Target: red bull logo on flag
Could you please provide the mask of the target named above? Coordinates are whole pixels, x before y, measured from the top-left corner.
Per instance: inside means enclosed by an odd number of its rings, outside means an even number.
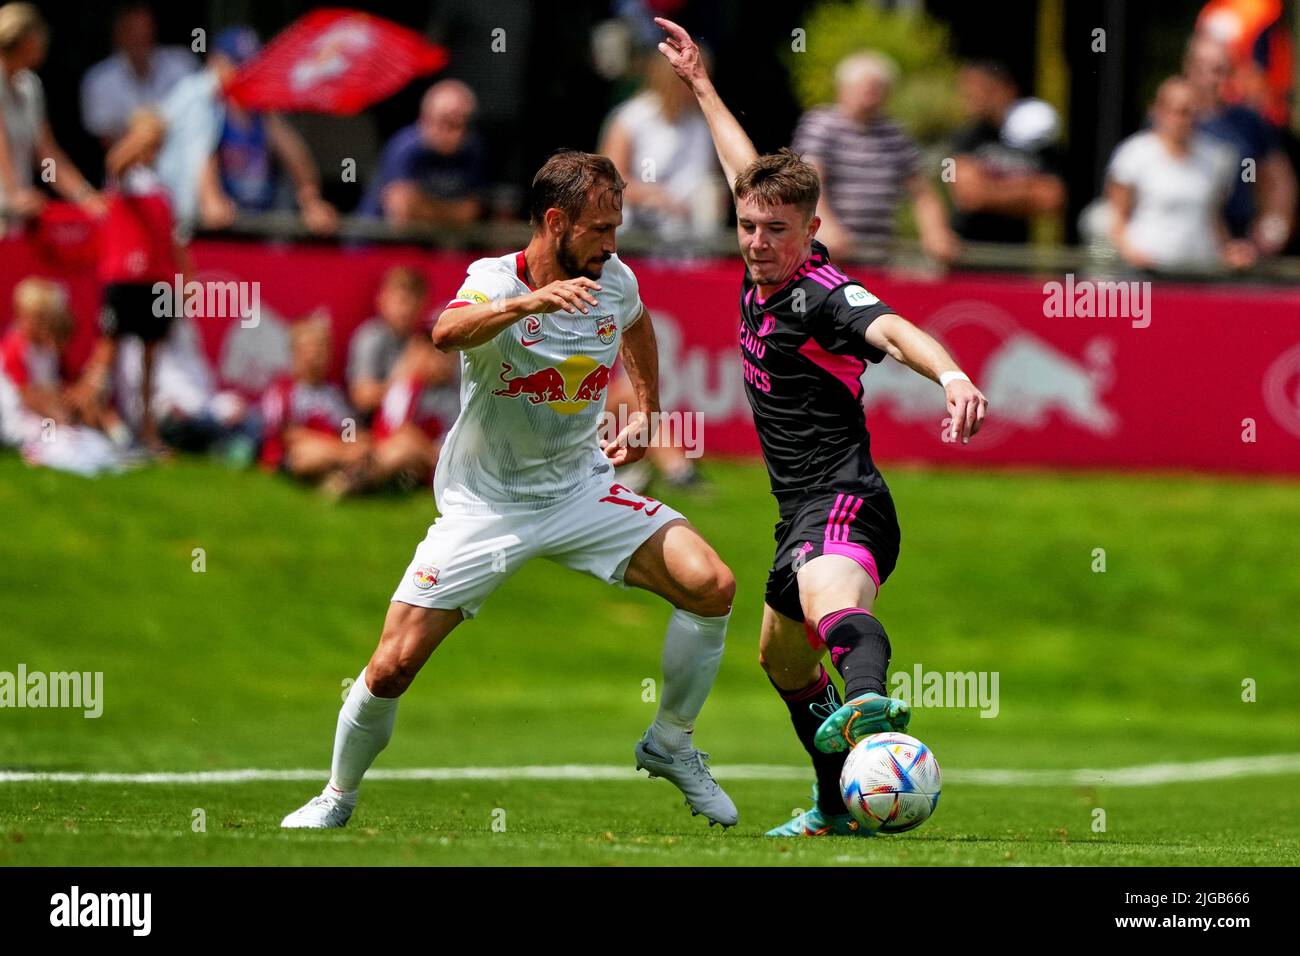
[[[542,368],[530,373],[513,376],[514,366],[502,361],[501,380],[506,387],[493,390],[494,395],[510,398],[524,398],[531,405],[546,404],[560,414],[574,414],[584,409],[592,402],[601,400],[609,384],[611,369],[588,356],[572,356],[556,366]]]

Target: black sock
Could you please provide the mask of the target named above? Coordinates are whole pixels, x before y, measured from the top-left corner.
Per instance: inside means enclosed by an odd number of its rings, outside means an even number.
[[[803,689],[786,692],[772,683],[787,705],[797,737],[811,757],[818,783],[818,804],[823,813],[839,815],[847,812],[840,790],[840,775],[847,753],[823,753],[816,748],[814,741],[816,732],[826,718],[840,707],[842,702],[836,687],[823,666],[818,679]]]
[[[819,620],[818,633],[830,651],[832,662],[845,682],[844,697],[850,700],[869,692],[885,695],[885,680],[892,651],[889,640],[881,623],[866,610],[859,608],[846,608],[824,616]]]

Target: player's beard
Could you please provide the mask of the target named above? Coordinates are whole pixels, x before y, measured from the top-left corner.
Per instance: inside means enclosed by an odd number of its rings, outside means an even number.
[[[597,280],[601,277],[601,269],[591,269],[588,265],[578,261],[571,244],[571,233],[566,233],[561,239],[557,254],[557,262],[567,275],[572,278],[581,277]],[[602,267],[604,260],[600,260]]]

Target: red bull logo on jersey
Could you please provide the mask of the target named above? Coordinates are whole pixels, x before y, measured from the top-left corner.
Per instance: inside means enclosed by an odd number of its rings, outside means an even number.
[[[514,376],[514,366],[502,361],[501,380],[506,387],[493,390],[493,395],[511,398],[522,398],[532,405],[546,404],[559,414],[573,414],[585,409],[590,402],[601,401],[610,381],[611,368],[599,363],[591,357],[579,355],[566,359],[557,366],[542,368],[530,373]]]
[[[601,342],[607,345],[613,342],[618,330],[616,321],[612,315],[604,315],[596,317],[596,332]]]

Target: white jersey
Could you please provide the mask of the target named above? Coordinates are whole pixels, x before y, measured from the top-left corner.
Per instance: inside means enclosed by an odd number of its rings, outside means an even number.
[[[623,331],[638,319],[643,309],[635,276],[617,256],[610,256],[598,281],[597,304],[585,314],[562,311],[526,316],[499,332],[493,339],[461,353],[461,410],[444,444],[436,470],[434,490],[440,510],[457,507],[490,512],[498,505],[552,502],[574,492],[611,467],[598,444],[597,432]],[[479,259],[470,265],[467,278],[448,308],[498,301],[528,293],[523,251],[502,257]]]

